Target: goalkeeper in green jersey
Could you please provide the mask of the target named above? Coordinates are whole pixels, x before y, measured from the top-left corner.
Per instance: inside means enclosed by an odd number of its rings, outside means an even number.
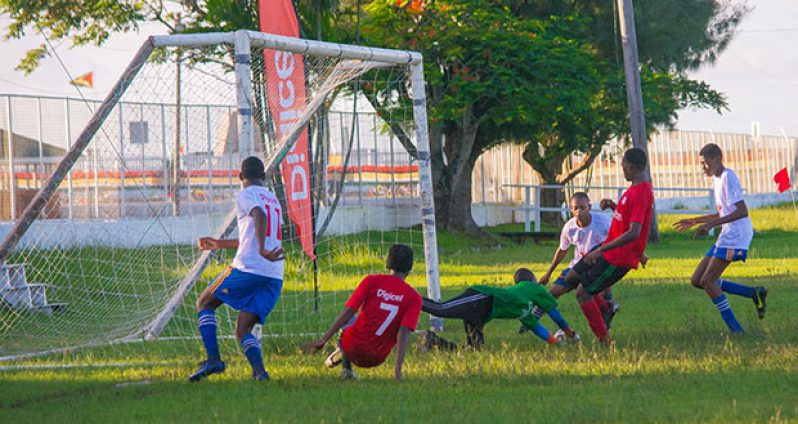
[[[537,336],[548,343],[556,344],[557,340],[538,320],[532,311],[536,306],[548,314],[568,337],[578,340],[578,334],[573,331],[558,310],[556,300],[542,285],[538,284],[534,275],[529,269],[521,268],[514,273],[515,286],[504,288],[479,285],[469,287],[461,294],[444,302],[438,302],[423,297],[422,310],[437,317],[462,319],[464,323],[468,346],[477,349],[484,343],[484,325],[494,319],[517,319]],[[428,332],[422,336],[422,342],[426,349],[437,348],[447,350],[454,350],[456,345],[431,332]]]

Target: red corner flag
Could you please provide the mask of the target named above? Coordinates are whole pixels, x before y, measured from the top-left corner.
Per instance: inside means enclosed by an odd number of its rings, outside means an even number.
[[[778,185],[778,189],[779,193],[786,191],[791,188],[791,184],[790,179],[787,168],[786,167],[778,171],[774,176],[773,181]]]
[[[70,80],[70,84],[78,86],[81,86],[89,88],[93,88],[93,72],[88,72],[88,73],[81,75],[71,81]]]

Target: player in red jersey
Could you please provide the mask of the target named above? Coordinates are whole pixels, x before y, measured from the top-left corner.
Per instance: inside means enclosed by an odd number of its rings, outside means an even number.
[[[390,247],[385,265],[391,271],[391,275],[369,275],[362,281],[348,300],[344,309],[327,331],[322,338],[304,345],[303,349],[317,352],[343,327],[338,349],[324,362],[330,368],[343,363],[342,378],[347,379],[358,379],[352,368],[352,364],[365,368],[377,366],[383,363],[394,346],[398,344],[395,371],[395,377],[398,382],[402,379],[402,367],[410,333],[415,330],[422,306],[422,298],[405,280],[413,265],[413,252],[410,247],[397,244]],[[359,309],[361,314],[355,315]]]
[[[636,269],[644,255],[654,203],[652,184],[644,179],[644,171],[647,163],[645,152],[638,148],[632,148],[623,153],[622,168],[625,179],[631,182],[631,186],[621,195],[617,205],[611,200],[605,199],[600,202],[601,209],[613,208],[614,214],[606,240],[587,254],[570,270],[565,279],[569,286],[576,289],[576,296],[592,330],[603,344],[607,344],[611,342],[601,311],[593,296],[614,284],[624,277],[629,270]]]

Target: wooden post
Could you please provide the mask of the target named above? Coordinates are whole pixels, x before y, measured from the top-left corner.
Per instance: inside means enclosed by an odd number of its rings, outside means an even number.
[[[651,166],[648,157],[645,117],[644,115],[637,49],[635,25],[632,0],[617,0],[620,32],[622,42],[627,91],[627,97],[630,113],[631,131],[633,146],[641,149],[646,152],[647,164],[645,171],[645,178],[652,183],[650,170]],[[653,211],[649,233],[649,241],[659,242],[658,225],[655,211]]]

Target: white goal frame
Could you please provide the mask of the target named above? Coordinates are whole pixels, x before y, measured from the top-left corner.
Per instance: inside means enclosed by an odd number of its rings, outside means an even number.
[[[413,112],[417,146],[422,223],[428,297],[440,301],[440,283],[435,216],[422,55],[416,52],[365,47],[299,39],[245,30],[225,33],[185,34],[149,37],[140,48],[58,165],[56,169],[30,203],[0,245],[0,263],[5,263],[26,232],[39,216],[42,210],[64,180],[69,171],[89,145],[136,76],[156,48],[169,47],[198,47],[225,44],[234,46],[239,149],[240,160],[255,153],[253,115],[253,96],[251,80],[251,47],[270,49],[313,56],[374,61],[394,65],[408,66],[413,100]],[[210,261],[212,252],[205,250],[183,280],[171,299],[150,324],[130,334],[126,339],[134,339],[143,336],[147,339],[157,338]],[[273,173],[295,143],[308,121],[300,121],[282,144],[266,159],[266,174]],[[215,237],[222,238],[235,230],[236,216],[234,208],[216,232]],[[431,327],[442,328],[442,319],[431,318]],[[305,115],[307,119],[318,105],[311,102]]]

